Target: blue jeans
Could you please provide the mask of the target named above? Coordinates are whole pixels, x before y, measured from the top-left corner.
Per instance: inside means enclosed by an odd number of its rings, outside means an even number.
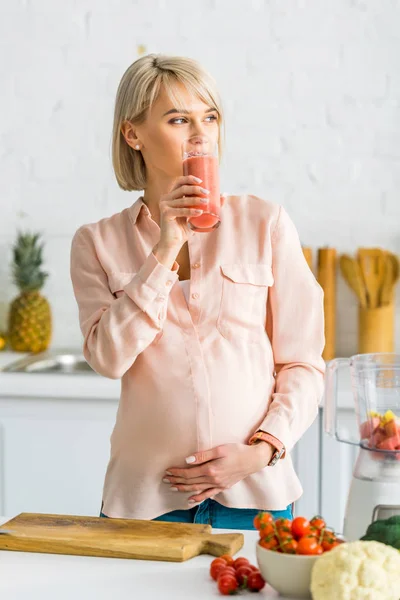
[[[253,523],[254,517],[261,511],[254,509],[239,509],[226,507],[212,499],[207,499],[199,505],[187,510],[178,510],[170,512],[153,519],[155,521],[161,521],[206,524],[210,524],[213,528],[247,530],[255,530]],[[274,518],[283,517],[293,520],[292,504],[285,509],[280,511],[270,511]],[[100,517],[108,517],[100,511]]]

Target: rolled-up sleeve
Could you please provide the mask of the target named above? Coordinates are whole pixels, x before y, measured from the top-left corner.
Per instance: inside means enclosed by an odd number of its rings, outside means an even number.
[[[281,440],[289,452],[316,418],[319,404],[322,398],[325,364],[322,355],[325,342],[324,329],[323,292],[311,271],[304,257],[296,228],[285,210],[281,206],[272,238],[272,264],[274,283],[270,289],[269,306],[272,329],[271,340],[276,372],[275,388],[267,414],[259,428]]]
[[[140,269],[123,288],[124,293],[120,298],[116,298],[110,289],[107,274],[99,261],[94,240],[89,229],[82,227],[74,235],[71,246],[70,273],[75,297],[78,305],[80,326],[84,337],[83,354],[88,362],[97,373],[115,379],[119,378],[131,367],[139,353],[149,346],[163,327],[165,321],[170,291],[178,278],[176,262],[171,270],[159,263],[153,253],[148,256]]]

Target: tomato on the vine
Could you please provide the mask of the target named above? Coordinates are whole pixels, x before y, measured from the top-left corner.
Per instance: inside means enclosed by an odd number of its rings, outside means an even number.
[[[297,549],[298,543],[293,537],[292,538],[285,540],[281,543],[281,547],[284,553],[293,554],[295,554]]]
[[[289,519],[280,517],[282,518],[275,519],[275,525],[277,528],[278,529],[284,529],[291,530],[292,523]]]
[[[259,570],[258,568],[253,565],[250,564],[249,567],[252,571],[253,572],[258,572]]]
[[[318,555],[323,553],[323,547],[318,543],[318,539],[314,536],[310,535],[302,537],[298,541],[296,553],[298,554],[305,555]]]
[[[231,575],[235,577],[236,577],[236,573],[235,569],[231,566],[227,566],[218,572],[217,580],[221,577],[223,577],[227,575]]]
[[[325,530],[323,533],[322,540],[322,544],[321,542],[324,551],[328,551],[332,549],[337,540],[335,535],[333,532]]]
[[[260,573],[261,572],[252,572],[248,578],[247,583],[247,588],[251,591],[258,591],[264,588],[265,584],[265,582]]]
[[[222,595],[228,595],[233,593],[237,590],[238,586],[238,582],[237,582],[236,578],[231,575],[219,578],[218,581],[218,588],[219,590]]]
[[[267,512],[262,512],[260,518],[260,523],[262,524],[273,523],[274,521],[273,515],[271,513]]]
[[[243,557],[239,557],[234,561],[233,565],[236,571],[240,566],[244,565],[248,565],[250,564],[249,560]]]
[[[291,526],[291,530],[293,535],[297,540],[304,536],[310,533],[310,522],[306,518],[298,516],[294,519]]]
[[[312,518],[310,522],[311,526],[317,528],[315,529],[321,530],[325,528],[326,527],[326,523],[324,519],[321,518],[323,517],[318,516],[316,516]]]
[[[259,532],[260,538],[270,537],[268,536],[275,534],[275,528],[273,524],[271,523],[267,523],[269,524],[261,525]]]
[[[291,531],[282,530],[278,530],[277,535],[278,539],[282,542],[286,540],[293,539],[293,536]]]
[[[221,556],[218,558],[225,560],[225,561],[227,564],[229,566],[233,565],[234,561],[233,557],[230,555],[226,554]]]
[[[269,538],[264,538],[259,541],[260,546],[266,549],[272,550],[278,547],[279,545],[278,539],[274,536],[270,536]]]
[[[221,571],[227,567],[227,563],[223,559],[219,558],[215,558],[212,562],[210,566],[210,573],[211,577],[215,580],[217,580],[218,576],[218,575]]]
[[[260,514],[261,513],[257,514],[253,521],[253,525],[255,529],[259,530],[260,528]]]
[[[237,568],[236,575],[237,580],[240,585],[244,585],[248,583],[247,582],[249,576],[253,571],[253,569],[249,566],[251,565],[243,565]]]

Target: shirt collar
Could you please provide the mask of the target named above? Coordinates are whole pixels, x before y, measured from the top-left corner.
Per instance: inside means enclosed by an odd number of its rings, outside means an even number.
[[[147,206],[143,201],[143,197],[139,197],[130,208],[130,213],[134,224],[136,224],[136,222],[142,210],[145,212],[146,216],[151,216],[149,210]]]

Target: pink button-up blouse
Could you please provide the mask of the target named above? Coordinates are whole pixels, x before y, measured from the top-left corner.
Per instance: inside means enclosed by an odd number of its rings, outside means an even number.
[[[161,480],[167,467],[186,467],[185,458],[196,452],[228,443],[246,443],[259,428],[282,441],[287,453],[275,466],[262,469],[215,496],[215,500],[228,507],[280,510],[301,496],[302,488],[293,467],[290,451],[316,417],[323,388],[324,361],[321,357],[324,343],[323,293],[304,258],[296,229],[285,210],[280,206],[250,195],[228,196],[222,209],[220,227],[210,234],[191,233],[188,240],[191,274],[188,303],[178,282],[177,264],[170,270],[158,262],[152,251],[159,238],[160,230],[142,200],[108,218],[80,227],[73,238],[71,252],[71,277],[78,306],[85,358],[96,372],[108,378],[121,378],[121,393],[103,491],[103,512],[111,517],[151,519],[173,510],[190,508],[187,501],[192,494],[174,492]]]

